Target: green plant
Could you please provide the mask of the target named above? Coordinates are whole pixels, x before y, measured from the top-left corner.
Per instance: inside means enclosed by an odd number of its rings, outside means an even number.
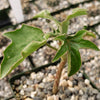
[[[52,29],[55,31],[48,33],[43,33],[43,31],[38,28],[33,27],[25,25],[21,25],[23,26],[21,28],[11,32],[5,33],[4,35],[12,40],[12,42],[7,48],[4,52],[4,58],[1,65],[0,74],[0,78],[3,78],[19,65],[26,57],[39,48],[44,45],[46,45],[53,49],[55,49],[57,52],[53,60],[53,62],[57,61],[60,57],[61,59],[61,63],[60,61],[59,67],[57,71],[54,83],[53,89],[53,93],[57,93],[58,89],[59,81],[61,74],[63,68],[67,61],[68,63],[68,76],[72,76],[74,74],[80,69],[81,63],[81,59],[79,49],[83,48],[87,48],[97,50],[99,50],[97,46],[93,43],[87,40],[84,40],[83,37],[87,35],[94,37],[95,37],[95,34],[84,29],[79,31],[75,34],[73,35],[69,35],[67,34],[68,26],[70,22],[70,19],[82,15],[86,15],[87,13],[88,12],[84,9],[74,9],[72,14],[68,16],[67,17],[63,22],[60,22],[53,18],[47,10],[41,12],[35,16],[33,17],[36,18],[40,17],[42,18],[46,18],[55,22],[58,28],[59,29]],[[50,37],[52,40],[56,40],[59,41],[59,49],[52,47],[49,43],[48,45],[47,41]]]

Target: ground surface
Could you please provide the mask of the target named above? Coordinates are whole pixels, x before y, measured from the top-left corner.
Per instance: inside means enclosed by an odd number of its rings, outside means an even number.
[[[70,14],[74,8],[78,7],[87,9],[88,11],[88,16],[83,16],[76,18],[72,19],[69,28],[68,33],[73,33],[83,28],[83,26],[89,26],[88,29],[94,31],[96,35],[96,39],[88,38],[91,40],[100,48],[100,1],[98,0],[76,0],[70,1],[72,0],[57,0],[61,2],[57,3],[56,3],[52,0],[48,0],[50,2],[48,3],[47,4],[47,0],[36,0],[35,2],[26,3],[23,5],[24,15],[26,20],[31,19],[33,16],[41,10],[46,9],[50,10],[52,12],[60,10],[59,11],[59,13],[53,13],[56,18],[60,21],[64,20],[68,14]],[[54,100],[49,98],[56,98],[56,100],[71,100],[69,99],[74,100],[100,100],[100,94],[97,90],[93,89],[88,81],[83,79],[82,73],[78,73],[71,78],[63,79],[62,77],[63,83],[60,83],[64,85],[64,83],[67,79],[67,82],[69,89],[70,90],[66,91],[66,85],[63,92],[62,90],[56,95],[50,95],[42,98],[48,98],[47,100]],[[8,97],[12,95],[12,91],[10,86],[8,80],[11,76],[17,73],[31,69],[33,67],[31,62],[30,61],[30,57],[36,67],[49,63],[53,57],[56,51],[50,50],[50,54],[48,47],[45,46],[32,54],[29,58],[25,59],[12,73],[5,78],[1,80],[0,81],[0,100],[3,100]],[[95,51],[91,50],[82,50],[84,49],[80,50],[81,54],[82,60],[84,63],[80,71],[84,70],[85,68],[85,71],[90,78],[92,82],[94,82],[99,89],[100,87],[100,52]],[[43,19],[37,19],[39,20],[31,21],[29,20],[29,21],[25,23],[32,26],[36,26],[43,29],[44,32],[49,32],[50,30],[50,26],[56,27],[54,23],[52,22],[48,23],[47,20]],[[0,63],[1,61],[3,56],[3,52],[7,46],[10,42],[11,41],[2,36],[4,34],[3,33],[14,30],[14,28],[12,27],[8,28],[7,26],[6,28],[0,29]],[[42,85],[47,85],[44,83],[49,81],[46,79],[47,76],[52,77],[52,75],[50,76],[51,73],[47,71],[48,73],[49,74],[43,73],[44,76],[41,78],[45,79],[45,81]],[[42,96],[35,95],[36,91],[34,90],[32,90],[32,95],[28,95],[32,98]],[[62,92],[66,93],[68,99],[64,98],[65,97],[61,95],[64,93]],[[76,93],[72,92],[74,91],[73,88],[75,89],[75,87],[79,88]],[[51,43],[53,46],[57,46],[57,44],[58,43],[55,42]],[[26,81],[28,81],[30,85],[31,83],[31,81],[27,79],[27,77],[26,76]],[[13,19],[13,16],[10,10],[10,17]],[[43,89],[44,93],[48,91],[43,87]],[[15,28],[19,28],[22,26],[20,25],[19,25]],[[26,88],[27,88],[26,91],[29,89],[27,83]],[[14,24],[16,24],[15,20],[13,20],[12,20]],[[23,91],[22,92],[21,90],[20,95],[23,95]],[[78,81],[79,84],[75,83],[74,81]],[[28,12],[25,12],[29,10],[27,9],[32,9]],[[48,70],[55,69],[55,66],[53,69],[51,66],[51,69]],[[50,85],[52,88],[52,81]],[[25,88],[25,84],[23,84],[24,89]],[[55,3],[55,6],[53,6],[53,3]],[[77,80],[75,80],[79,77],[81,77]],[[73,83],[68,82],[68,80],[72,82]],[[39,85],[41,84],[37,82],[36,84],[40,84]],[[5,5],[8,5],[8,3],[6,4],[5,2]],[[60,9],[64,8],[65,9],[61,10]],[[86,62],[84,62],[88,60],[90,61]],[[83,89],[82,87],[84,86],[85,88]],[[83,98],[78,98],[80,96]],[[74,5],[76,6],[72,6],[72,4]],[[67,70],[66,68],[63,70]],[[31,76],[32,75],[28,76],[31,77]],[[39,80],[35,79],[36,80],[38,81]],[[39,99],[37,100],[42,100],[40,99]],[[81,4],[76,4],[79,3]],[[69,85],[72,84],[74,85]],[[60,94],[60,98],[59,96]]]

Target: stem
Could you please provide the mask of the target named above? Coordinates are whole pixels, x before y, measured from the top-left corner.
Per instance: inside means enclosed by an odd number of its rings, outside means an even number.
[[[46,44],[47,46],[57,51],[57,49],[49,44],[47,42]]]
[[[64,57],[64,59],[62,58],[57,71],[56,74],[56,75],[53,86],[53,91],[52,89],[53,94],[56,94],[58,90],[59,83],[61,75],[63,68],[65,65],[67,60],[67,56],[66,55],[62,56]]]

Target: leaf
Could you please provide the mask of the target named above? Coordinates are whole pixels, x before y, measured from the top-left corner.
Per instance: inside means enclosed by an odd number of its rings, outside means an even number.
[[[92,49],[98,51],[99,51],[99,49],[95,44],[90,41],[82,39],[78,42],[76,42],[77,46],[79,49],[83,48]],[[74,44],[74,43],[73,42],[73,44]]]
[[[56,54],[53,60],[54,63],[56,61],[67,52],[68,48],[67,41],[64,41],[63,45],[62,45]]]
[[[68,49],[66,38],[66,35],[60,35],[56,37],[55,40],[59,40],[62,41],[62,44],[60,48],[56,54],[52,61],[54,62],[58,60],[65,52],[66,54],[66,52]]]
[[[68,52],[68,58],[67,56],[68,62],[68,76],[72,76],[74,74],[80,69],[81,63],[81,59],[79,50],[75,49],[76,48],[71,47]]]
[[[44,34],[43,33],[40,29],[33,27],[25,25],[24,25],[20,28],[22,29],[17,29],[16,31],[5,33],[4,35],[12,40],[12,43],[8,46],[4,52],[4,57],[3,61],[1,65],[0,74],[0,78],[2,78],[8,74],[15,68],[29,55],[40,47],[43,46],[46,42],[46,41],[43,37]]]
[[[86,9],[82,9],[76,8],[78,9],[74,9],[72,14],[68,16],[67,17],[62,23],[62,34],[67,33],[68,29],[69,21],[70,20],[73,18],[78,17],[76,16],[87,15],[87,10]]]
[[[68,36],[68,39],[76,41],[80,41],[84,36],[91,36],[95,38],[96,37],[95,34],[86,30],[82,30],[78,31],[74,36]]]
[[[92,33],[90,33],[86,30],[81,30],[79,31],[74,35],[70,36],[67,36],[64,34],[56,37],[55,39],[62,41],[63,43],[60,48],[57,52],[53,60],[54,61],[55,61],[59,59],[61,57],[66,53],[67,53],[68,57],[67,55],[68,63],[68,76],[70,76],[74,74],[80,69],[81,65],[81,59],[79,51],[79,49],[84,48],[96,50],[100,50],[99,49],[95,44],[90,41],[82,39],[84,38],[82,37],[88,33],[92,35]]]
[[[59,21],[58,21],[49,14],[51,13],[47,10],[44,10],[42,11],[33,17],[34,18],[40,18],[38,17],[43,18],[45,18],[55,22],[61,31],[61,25]]]

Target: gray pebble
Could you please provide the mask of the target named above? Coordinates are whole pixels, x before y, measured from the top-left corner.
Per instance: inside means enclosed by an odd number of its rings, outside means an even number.
[[[99,92],[96,98],[98,99],[96,100],[100,100],[100,94]]]
[[[88,100],[88,95],[86,94],[82,96],[81,100]]]
[[[92,90],[93,94],[98,94],[98,90],[94,89],[93,88],[93,92]]]
[[[38,97],[34,97],[33,100],[42,100],[42,98]]]
[[[69,96],[73,93],[69,90],[67,89],[64,91],[66,96]]]
[[[33,81],[28,79],[26,81],[27,86],[28,85],[32,85],[33,83]]]
[[[25,75],[24,77],[23,75],[21,78],[22,81],[25,81],[26,79]]]
[[[51,69],[51,73],[53,76],[56,72],[56,70],[54,68],[52,71]]]

